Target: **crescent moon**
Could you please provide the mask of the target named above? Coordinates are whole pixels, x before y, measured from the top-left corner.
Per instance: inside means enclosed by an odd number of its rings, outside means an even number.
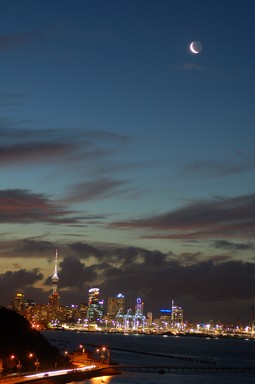
[[[200,52],[194,48],[194,43],[193,41],[190,45],[190,49],[192,53],[197,54]]]

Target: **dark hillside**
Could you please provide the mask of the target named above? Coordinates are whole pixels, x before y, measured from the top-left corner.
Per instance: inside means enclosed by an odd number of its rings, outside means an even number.
[[[44,337],[44,336],[37,331],[31,328],[30,324],[26,319],[15,312],[4,307],[0,307],[0,359],[2,359],[4,370],[15,370],[19,360],[22,365],[22,371],[30,371],[34,370],[34,362],[38,359],[41,369],[53,369],[56,367],[70,366],[65,357],[60,354],[57,348],[53,347]],[[29,354],[34,354],[34,358],[29,358]],[[11,355],[15,355],[17,357],[11,360]]]

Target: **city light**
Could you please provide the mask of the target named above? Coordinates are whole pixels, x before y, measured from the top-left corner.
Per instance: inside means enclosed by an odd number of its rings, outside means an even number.
[[[25,378],[33,379],[34,378],[39,378],[56,376],[65,375],[70,373],[70,370],[62,369],[61,370],[57,370],[44,372],[35,374],[26,375]],[[78,371],[77,369],[76,372],[84,372],[90,370],[92,370],[96,368],[96,365],[94,364],[91,365],[83,367],[80,367]],[[75,373],[75,370],[74,371]]]
[[[81,343],[79,347],[82,351],[83,356],[84,356],[85,350],[85,348]]]
[[[22,367],[21,363],[19,358],[16,357],[18,356],[12,355],[10,356],[11,360],[15,360],[14,359],[17,361],[17,365],[16,365],[18,373],[19,373]]]
[[[110,352],[108,348],[107,350],[107,348],[103,346],[104,347],[98,348],[96,350],[97,353],[101,353],[100,357],[101,359],[101,363],[104,364],[109,364],[110,358]]]
[[[25,299],[24,294],[18,293],[13,299],[13,308],[28,320],[32,326],[47,324],[52,329],[62,329],[97,332],[120,332],[126,334],[132,333],[157,334],[171,334],[175,335],[194,334],[208,334],[217,336],[231,335],[229,334],[255,338],[255,322],[254,309],[252,312],[252,318],[250,324],[238,327],[235,325],[225,325],[218,322],[215,325],[212,320],[203,324],[191,324],[187,321],[184,321],[184,310],[180,305],[176,305],[173,300],[169,303],[169,307],[159,309],[158,313],[154,317],[151,311],[144,313],[144,303],[141,297],[136,298],[132,308],[127,308],[125,295],[119,293],[107,298],[107,300],[102,299],[100,288],[93,287],[88,290],[88,294],[86,302],[79,305],[73,304],[70,306],[61,306],[58,291],[58,277],[57,260],[58,252],[56,251],[54,267],[52,278],[53,286],[52,294],[50,294],[48,305],[38,305],[33,301],[30,306],[30,301]],[[82,354],[85,355],[85,347],[81,345]]]
[[[40,365],[40,363],[37,357],[32,353],[30,353],[29,356],[29,358],[34,358],[34,363],[36,372],[37,372]]]

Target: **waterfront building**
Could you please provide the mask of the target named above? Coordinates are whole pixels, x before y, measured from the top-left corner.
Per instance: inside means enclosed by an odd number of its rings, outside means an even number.
[[[79,314],[80,314],[79,310],[79,306],[77,305],[72,304],[71,306],[66,306],[64,310],[64,320],[69,323],[76,323],[79,318]]]
[[[147,313],[147,325],[150,327],[152,325],[153,315],[151,311],[150,311],[148,312]]]
[[[37,305],[33,306],[28,306],[24,315],[34,328],[43,328],[47,327],[48,323],[48,311],[49,313],[48,305]]]
[[[178,328],[182,327],[183,323],[183,310],[181,306],[177,306],[174,304],[174,300],[172,300],[171,320],[171,327],[174,328]]]
[[[117,297],[109,297],[107,301],[107,318],[109,319],[113,319],[117,316],[119,315],[123,315],[125,312],[125,298],[123,294],[120,293],[115,296]]]
[[[133,314],[131,309],[130,308],[124,316],[122,316],[123,321],[122,328],[125,332],[143,332],[146,324],[146,317],[142,315],[139,315]]]
[[[24,315],[25,312],[27,307],[27,301],[26,301],[23,293],[18,293],[13,297],[12,301],[11,308],[17,312],[18,313],[22,315]]]
[[[117,313],[125,313],[126,307],[125,296],[123,294],[119,293],[116,297],[117,309]]]
[[[168,331],[170,329],[172,322],[172,310],[168,309],[161,309],[160,311],[160,315],[159,324],[163,329],[164,331]]]
[[[80,321],[85,321],[83,320],[87,319],[87,315],[88,305],[84,303],[81,303],[79,306],[79,317]]]
[[[107,315],[106,315],[108,319],[114,319],[117,313],[117,306],[116,297],[109,297],[107,300]]]
[[[143,314],[143,303],[141,298],[137,298],[134,311],[131,309],[125,310],[125,299],[124,295],[120,293],[116,297],[112,297],[108,298],[107,314],[104,318],[105,328],[110,329],[114,329],[121,332],[125,331],[126,332],[134,332],[144,330],[146,322],[146,318]]]
[[[101,322],[103,315],[103,308],[104,302],[100,297],[100,292],[99,288],[92,288],[89,290],[88,303],[87,314],[87,318],[89,322]]]

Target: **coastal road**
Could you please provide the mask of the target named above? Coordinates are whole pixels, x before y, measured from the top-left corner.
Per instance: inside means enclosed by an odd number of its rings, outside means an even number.
[[[65,376],[66,379],[67,376],[74,377],[72,376],[78,377],[78,376],[82,378],[82,377],[86,376],[88,372],[93,373],[95,373],[102,369],[100,366],[97,366],[94,364],[90,365],[84,366],[83,367],[79,367],[79,369],[71,369],[57,370],[51,371],[39,372],[35,374],[12,375],[6,376],[1,378],[0,383],[6,384],[25,383],[29,382],[45,380],[45,381],[50,378],[58,378],[58,383],[60,378],[64,376]]]
[[[14,376],[7,376],[1,379],[0,382],[2,384],[30,383],[33,382],[52,383],[50,384],[57,383],[65,383],[68,381],[74,382],[77,381],[83,381],[84,379],[101,376],[112,375],[116,374],[116,371],[112,370],[110,367],[106,366],[103,367],[98,365],[90,368],[86,367],[86,369],[74,369],[43,372],[37,373],[37,374]]]

